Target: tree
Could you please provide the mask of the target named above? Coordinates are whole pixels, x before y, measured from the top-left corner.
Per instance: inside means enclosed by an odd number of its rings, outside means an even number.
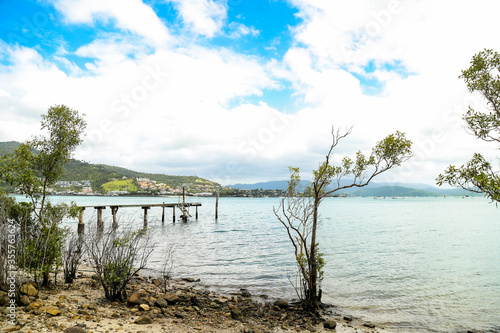
[[[43,278],[43,285],[47,284],[50,271],[54,265],[60,263],[60,250],[64,243],[65,233],[58,225],[65,215],[76,216],[77,211],[74,206],[62,204],[52,205],[47,198],[49,186],[53,185],[63,174],[63,167],[70,159],[72,153],[82,141],[81,136],[87,124],[78,112],[63,105],[56,105],[49,108],[47,114],[42,115],[41,130],[48,132],[47,136],[36,137],[29,141],[20,145],[13,153],[5,155],[0,158],[0,179],[16,187],[18,192],[25,195],[29,200],[29,204],[19,203],[18,211],[29,211],[31,216],[21,215],[25,217],[17,220],[20,231],[20,242],[21,248],[19,252],[21,259],[18,264],[33,271],[36,279],[41,271]]]
[[[467,130],[478,138],[487,142],[500,142],[500,79],[499,75],[500,67],[500,54],[490,49],[486,49],[473,56],[470,67],[462,72],[459,78],[464,79],[470,93],[478,92],[486,101],[486,110],[476,110],[469,106],[468,110],[463,117],[465,121]],[[473,158],[462,166],[458,167],[451,165],[446,169],[444,174],[440,174],[436,180],[438,185],[448,184],[455,187],[459,187],[472,192],[483,193],[493,201],[500,202],[500,175],[493,168],[490,162],[479,153],[474,153]]]
[[[372,150],[371,155],[367,157],[361,151],[357,152],[354,160],[345,156],[337,166],[333,165],[331,161],[334,148],[338,145],[339,141],[351,133],[351,128],[343,133],[332,130],[332,143],[324,161],[317,170],[313,171],[313,182],[302,191],[300,187],[300,172],[298,168],[290,168],[291,175],[287,192],[280,205],[274,212],[278,219],[284,226],[293,245],[300,278],[300,285],[296,288],[303,304],[304,308],[314,312],[321,307],[321,290],[319,286],[322,281],[324,261],[317,242],[317,229],[320,221],[319,208],[322,201],[325,197],[337,191],[354,187],[364,187],[376,176],[399,165],[412,156],[411,148],[412,142],[406,139],[403,133],[397,132],[388,136],[377,144]],[[347,185],[342,185],[340,181],[349,176],[354,180]]]

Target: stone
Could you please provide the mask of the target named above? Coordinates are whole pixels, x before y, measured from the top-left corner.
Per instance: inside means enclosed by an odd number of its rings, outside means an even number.
[[[274,305],[280,308],[281,309],[286,309],[290,306],[289,305],[288,301],[281,299],[279,299],[274,302]]]
[[[35,297],[38,295],[38,290],[30,283],[26,283],[20,286],[20,293],[28,296]]]
[[[128,300],[128,304],[131,305],[139,305],[143,303],[142,300],[142,298],[139,292],[138,291],[134,291],[130,296]]]
[[[74,327],[66,328],[64,331],[64,333],[83,333],[85,332],[81,327],[77,326],[72,326]]]
[[[153,322],[153,320],[147,315],[143,315],[134,321],[134,323],[139,325],[152,324]]]
[[[232,309],[231,312],[231,317],[236,320],[240,320],[244,317],[243,316],[242,312],[239,309],[235,308],[237,309]]]
[[[144,311],[149,311],[150,309],[149,305],[147,304],[142,304],[138,306]]]
[[[251,297],[251,293],[247,290],[246,289],[241,291],[241,296],[247,298]]]
[[[363,326],[370,328],[375,328],[376,326],[375,324],[368,322],[366,323],[364,323]]]
[[[351,315],[347,315],[343,317],[344,320],[349,321],[349,322],[353,320],[353,317]]]
[[[3,332],[13,332],[21,330],[22,327],[18,325],[14,326],[13,326],[6,328],[3,329]]]
[[[202,304],[196,296],[191,296],[190,299],[190,301],[193,306],[202,307]]]
[[[31,309],[35,310],[42,306],[42,304],[38,302],[34,301],[36,302],[33,302],[28,305]]]
[[[188,278],[184,278],[181,280],[188,282],[195,282],[195,279],[190,277]]]
[[[21,305],[26,306],[28,306],[30,303],[29,297],[26,295],[21,295],[20,297],[20,301]]]
[[[48,307],[45,311],[47,313],[53,316],[56,316],[61,314],[61,311],[52,307]]]
[[[190,302],[191,298],[192,297],[188,294],[185,293],[183,294],[178,295],[179,299],[180,302],[184,302],[186,303]]]
[[[180,300],[179,296],[177,294],[173,293],[167,293],[169,294],[165,294],[163,298],[169,303],[167,304],[173,305],[179,302]]]
[[[152,280],[152,282],[155,286],[160,287],[163,283],[163,279],[161,278],[156,279]]]
[[[155,302],[156,305],[161,308],[165,308],[168,307],[168,304],[166,300],[160,297],[161,298],[158,298]]]
[[[335,321],[332,320],[328,320],[324,322],[323,325],[325,329],[329,329],[334,330],[336,328],[337,324]]]

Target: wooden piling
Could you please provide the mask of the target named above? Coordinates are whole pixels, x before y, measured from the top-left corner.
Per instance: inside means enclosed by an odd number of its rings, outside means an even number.
[[[85,208],[86,207],[82,207],[80,208],[79,217],[78,230],[78,234],[79,236],[83,235],[84,231],[84,227],[85,227],[83,220],[83,215]]]
[[[195,217],[196,220],[198,220],[198,206],[194,207],[196,208]]]
[[[218,220],[218,206],[219,196],[219,192],[217,191],[216,199],[215,210],[215,219]]]
[[[119,208],[118,206],[110,206],[112,212],[113,220],[113,228],[117,228],[118,226],[116,214]]]
[[[175,212],[175,208],[177,207],[174,206],[172,207],[173,211],[173,223],[177,222],[176,221]]]
[[[165,206],[162,206],[162,223],[164,223],[165,219]],[[165,204],[164,201],[163,204]]]
[[[96,209],[97,209],[97,225],[98,229],[103,229],[104,225],[104,224],[102,216],[102,210],[107,208],[104,206],[93,207]]]
[[[148,218],[147,211],[151,208],[148,206],[143,206],[142,208],[144,211],[144,227],[146,227],[148,222]]]

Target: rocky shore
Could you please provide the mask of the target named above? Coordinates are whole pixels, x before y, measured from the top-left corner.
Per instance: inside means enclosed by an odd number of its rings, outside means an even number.
[[[245,333],[274,332],[386,332],[372,324],[356,320],[348,316],[336,315],[329,310],[317,317],[304,312],[296,305],[284,300],[268,301],[265,295],[253,297],[247,290],[242,289],[231,295],[219,295],[198,286],[198,282],[191,278],[184,279],[171,282],[166,290],[162,290],[162,280],[136,276],[129,285],[127,302],[110,302],[104,298],[102,288],[90,271],[79,272],[78,277],[73,284],[60,284],[41,289],[34,283],[22,284],[20,302],[16,307],[14,323],[9,317],[8,298],[7,293],[0,291],[0,332],[50,332],[83,333],[99,332],[103,333],[120,332],[241,332]]]

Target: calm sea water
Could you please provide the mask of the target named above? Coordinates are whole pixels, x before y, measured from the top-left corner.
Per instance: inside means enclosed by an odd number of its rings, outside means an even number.
[[[326,259],[323,301],[336,305],[337,311],[372,321],[399,332],[457,332],[471,329],[500,333],[500,210],[483,198],[415,198],[375,200],[371,198],[352,198],[344,199],[328,198],[321,206],[322,222],[319,233],[320,250]],[[188,198],[193,202],[201,202],[198,220],[191,219],[188,223],[172,223],[172,209],[166,209],[166,222],[161,224],[161,208],[152,208],[149,212],[149,227],[154,229],[156,248],[149,265],[153,273],[160,269],[167,244],[174,244],[174,277],[194,277],[221,292],[233,292],[246,287],[254,295],[267,294],[271,297],[297,297],[289,281],[295,273],[291,244],[283,227],[274,216],[272,208],[280,203],[278,198],[221,198],[219,202],[219,220],[214,220],[215,198]],[[82,205],[127,204],[177,202],[178,198],[52,197],[53,202],[73,200]],[[142,228],[143,214],[142,208],[129,208],[118,211],[119,225],[135,225]],[[94,209],[86,209],[85,214],[86,223],[95,223],[96,215]],[[106,224],[112,220],[109,207],[104,213]],[[76,227],[77,221],[65,221],[68,225]]]

